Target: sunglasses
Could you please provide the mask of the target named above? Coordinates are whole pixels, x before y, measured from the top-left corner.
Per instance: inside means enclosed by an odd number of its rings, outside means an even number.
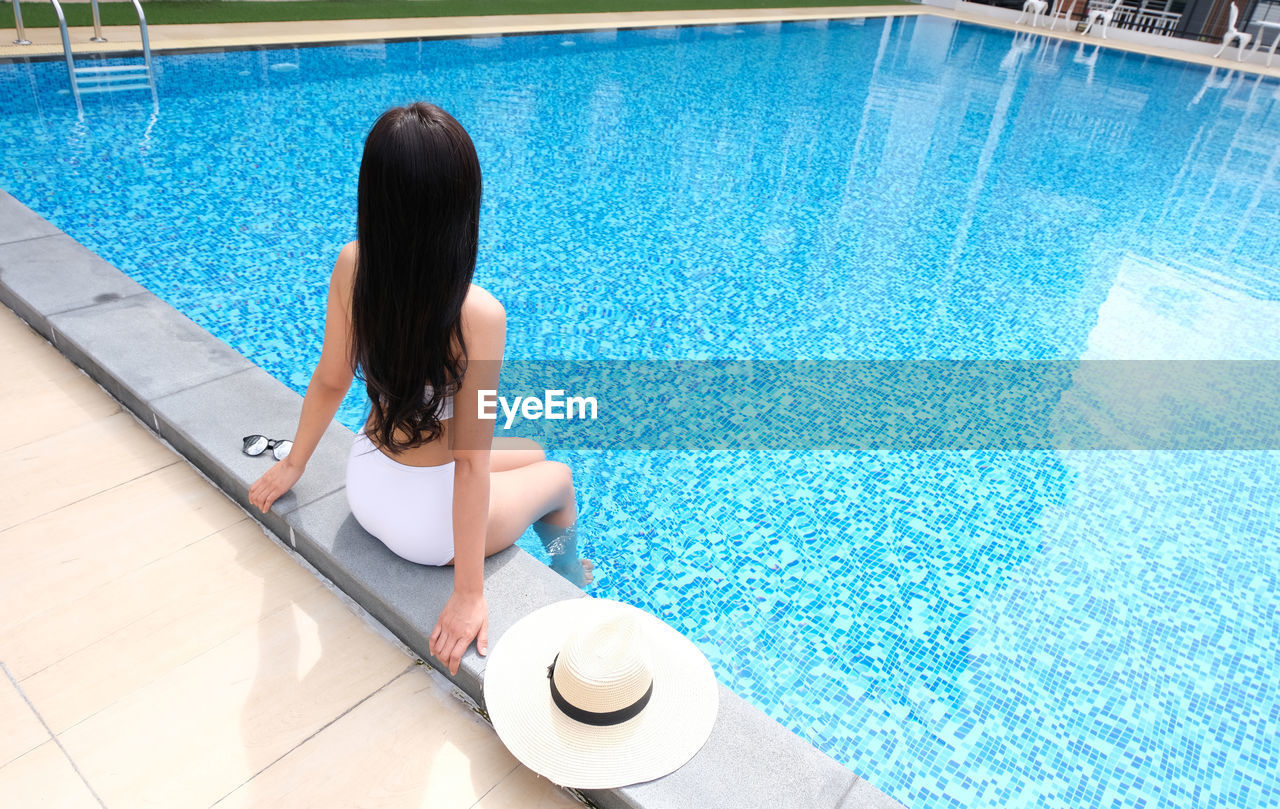
[[[255,457],[270,449],[276,460],[283,460],[288,457],[293,445],[293,441],[285,439],[270,439],[261,435],[251,435],[243,438],[243,454]]]

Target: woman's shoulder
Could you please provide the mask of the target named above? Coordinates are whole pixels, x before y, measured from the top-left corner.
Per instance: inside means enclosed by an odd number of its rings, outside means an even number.
[[[469,360],[502,360],[506,334],[506,317],[504,307],[494,296],[479,286],[472,285],[463,303],[462,310],[462,326]]]
[[[465,318],[483,327],[505,324],[505,309],[499,300],[489,292],[478,285],[472,284],[464,301],[462,309]]]
[[[357,257],[357,242],[352,241],[342,247],[336,261],[333,274],[334,278],[342,281],[344,288],[349,287],[354,277]]]

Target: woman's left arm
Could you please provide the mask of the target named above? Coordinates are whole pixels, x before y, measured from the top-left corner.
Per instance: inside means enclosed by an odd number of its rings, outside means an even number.
[[[443,662],[456,675],[463,653],[474,639],[480,655],[487,654],[488,613],[483,590],[483,569],[488,521],[490,478],[490,454],[493,438],[494,420],[479,418],[478,407],[479,390],[497,390],[505,339],[505,312],[500,303],[485,291],[473,287],[462,312],[463,336],[467,353],[467,363],[463,381],[455,395],[453,432],[454,492],[452,505],[454,544],[454,589],[429,638],[429,652]]]
[[[341,251],[331,278],[327,306],[325,330],[321,357],[313,374],[305,396],[292,450],[288,456],[271,467],[249,488],[249,502],[264,513],[300,479],[310,458],[350,387],[354,376],[350,355],[350,298],[355,265],[355,248],[353,242]]]

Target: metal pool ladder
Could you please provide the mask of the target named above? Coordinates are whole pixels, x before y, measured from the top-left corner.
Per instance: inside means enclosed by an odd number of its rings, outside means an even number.
[[[71,89],[79,108],[82,94],[148,89],[154,94],[155,90],[154,77],[147,25],[144,13],[139,0],[132,0],[138,19],[143,50],[143,60],[141,64],[77,67],[73,56],[67,23],[59,0],[51,0],[59,21],[61,36]],[[94,35],[90,41],[99,42],[107,41],[102,35],[97,0],[91,0],[94,28]],[[14,0],[16,10],[20,0]]]

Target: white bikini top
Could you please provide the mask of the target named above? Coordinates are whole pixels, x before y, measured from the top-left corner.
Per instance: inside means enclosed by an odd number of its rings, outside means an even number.
[[[436,414],[436,418],[440,421],[444,421],[453,418],[454,412],[454,396],[451,394],[442,399],[438,407]],[[424,402],[430,399],[434,392],[431,384],[426,384],[424,394]]]

